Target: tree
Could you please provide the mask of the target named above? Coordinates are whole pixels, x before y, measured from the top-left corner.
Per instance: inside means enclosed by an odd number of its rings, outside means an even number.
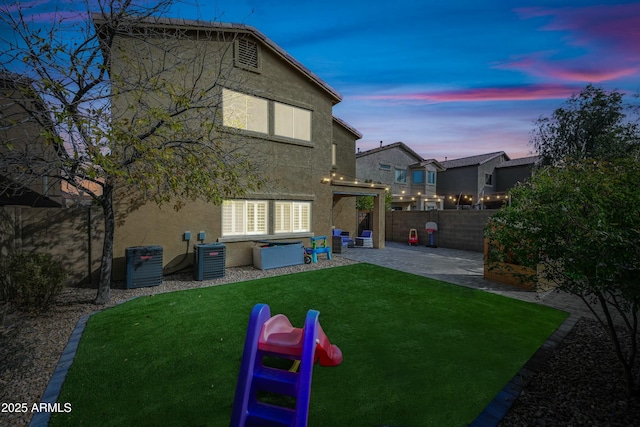
[[[356,209],[360,211],[372,211],[374,204],[374,196],[357,196],[356,201]],[[389,191],[385,191],[385,210],[391,210],[392,195]]]
[[[638,316],[640,308],[640,172],[640,165],[637,159],[639,135],[637,121],[623,121],[627,107],[622,107],[622,96],[614,92],[609,94],[589,86],[578,96],[574,96],[568,101],[572,108],[556,110],[552,119],[540,119],[532,143],[548,163],[536,171],[529,181],[511,190],[511,203],[493,216],[485,231],[485,236],[491,241],[488,262],[505,262],[529,267],[532,274],[519,273],[526,280],[544,279],[556,285],[558,291],[565,291],[580,297],[607,331],[624,372],[624,380],[629,395],[639,395],[639,379],[635,378],[638,352]]]
[[[96,304],[109,302],[114,233],[116,222],[114,203],[128,205],[130,209],[149,200],[159,204],[172,203],[177,210],[190,200],[203,199],[219,205],[224,198],[238,196],[262,186],[267,178],[256,163],[249,162],[247,152],[251,147],[240,133],[220,132],[221,83],[236,88],[242,87],[243,81],[234,71],[230,57],[233,43],[229,35],[213,30],[203,33],[158,25],[174,0],[158,0],[140,5],[130,0],[86,0],[82,11],[72,14],[56,11],[47,25],[38,24],[28,17],[30,3],[5,2],[0,8],[0,22],[9,29],[1,39],[0,73],[17,73],[28,78],[30,84],[22,86],[22,99],[13,100],[24,114],[40,124],[40,136],[55,155],[53,159],[26,155],[20,150],[12,149],[10,141],[2,141],[7,152],[0,162],[0,174],[21,170],[22,185],[46,177],[61,180],[81,194],[89,195],[102,210],[105,226],[103,249]],[[20,121],[6,120],[4,126],[20,126]],[[217,37],[226,37],[223,43],[211,43]]]
[[[564,106],[555,110],[551,117],[542,117],[536,121],[536,128],[532,135],[531,144],[542,158],[542,164],[551,164],[568,159],[596,158],[601,159],[612,159],[627,156],[633,156],[637,159],[640,152],[640,131],[638,121],[637,107],[624,103],[623,94],[617,91],[608,92],[589,84],[581,92],[570,97]]]

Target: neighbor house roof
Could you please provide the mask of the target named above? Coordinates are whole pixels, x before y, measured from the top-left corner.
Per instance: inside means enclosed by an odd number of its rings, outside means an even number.
[[[199,20],[190,20],[179,18],[149,17],[140,17],[137,25],[143,27],[143,26],[160,28],[163,27],[176,29],[200,31],[213,30],[224,32],[231,32],[249,34],[259,40],[268,48],[279,57],[299,71],[320,87],[332,97],[335,105],[342,100],[341,94],[330,86],[319,77],[277,45],[270,39],[254,27],[243,24],[231,23],[212,22]],[[102,13],[96,12],[92,14],[92,18],[96,26],[104,25],[107,21]]]
[[[478,155],[452,160],[447,160],[440,163],[447,169],[477,165],[481,165],[500,156],[504,156],[506,160],[510,160],[509,156],[503,151],[502,151]]]
[[[434,159],[427,159],[411,165],[409,166],[412,168],[423,167],[429,164],[431,164],[435,166],[438,171],[443,171],[446,169],[445,168],[442,164],[442,163]]]
[[[517,166],[527,165],[529,164],[534,165],[540,161],[540,156],[531,156],[529,157],[519,158],[506,161],[495,167],[502,168]]]
[[[420,162],[425,160],[418,154],[402,142],[397,142],[390,144],[376,148],[361,152],[356,153],[356,158],[358,158],[366,156],[395,148],[399,148],[405,151],[412,156],[416,158]]]

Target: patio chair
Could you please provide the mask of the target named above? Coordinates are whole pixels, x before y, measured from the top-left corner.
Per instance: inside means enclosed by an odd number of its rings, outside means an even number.
[[[363,231],[360,237],[356,237],[356,246],[361,247],[369,248],[373,248],[373,240],[372,236],[373,234],[371,230],[363,230]]]

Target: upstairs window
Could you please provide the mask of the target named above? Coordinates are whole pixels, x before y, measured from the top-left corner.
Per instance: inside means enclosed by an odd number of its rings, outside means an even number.
[[[427,184],[436,184],[436,172],[434,171],[427,171]]]
[[[379,166],[379,168],[383,170],[387,170],[390,171],[391,169],[391,165],[387,164],[380,163]]]
[[[305,141],[311,141],[311,111],[304,109],[276,102],[274,102],[274,135]]]
[[[413,183],[416,184],[423,184],[424,182],[424,171],[422,170],[414,170],[413,173]]]
[[[395,182],[400,183],[406,183],[406,170],[400,169],[395,169]]]
[[[223,125],[229,127],[267,134],[268,132],[268,101],[264,99],[223,88],[222,95],[223,93]]]
[[[492,186],[492,174],[487,174],[489,173],[485,174],[485,185],[490,186]]]
[[[223,202],[222,211],[222,236],[256,235],[267,234],[268,228],[268,201],[239,200],[227,200]]]

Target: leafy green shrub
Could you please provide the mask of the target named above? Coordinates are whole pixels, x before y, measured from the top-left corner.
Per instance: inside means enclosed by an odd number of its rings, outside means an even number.
[[[67,274],[58,261],[54,260],[50,254],[15,252],[0,262],[0,299],[14,303],[19,308],[24,310],[41,312],[47,310],[55,298],[62,290]]]

